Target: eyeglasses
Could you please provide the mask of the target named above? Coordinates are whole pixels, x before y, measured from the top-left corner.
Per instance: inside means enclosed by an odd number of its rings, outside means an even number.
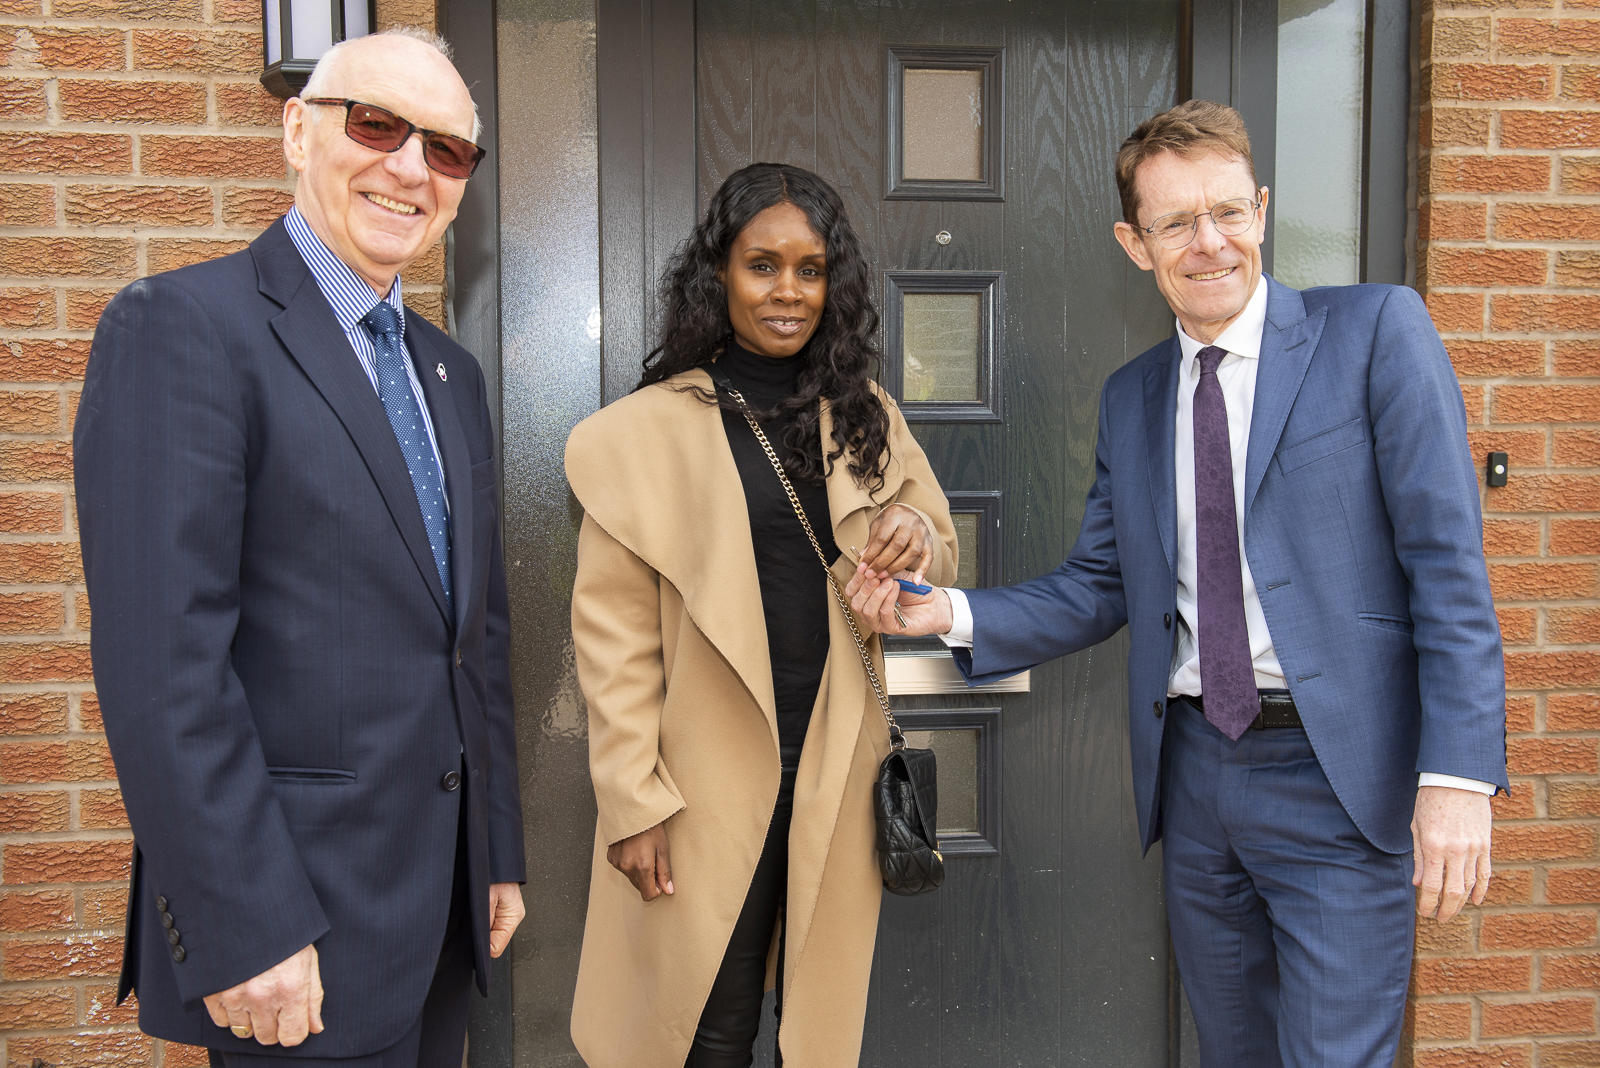
[[[1199,218],[1209,216],[1216,230],[1221,234],[1231,236],[1240,234],[1249,229],[1255,220],[1255,215],[1261,201],[1248,198],[1237,198],[1219,202],[1207,213],[1172,212],[1159,217],[1148,227],[1134,225],[1139,229],[1151,235],[1165,248],[1176,249],[1188,246],[1197,232]]]
[[[470,176],[486,153],[485,149],[464,138],[419,127],[387,109],[348,98],[303,98],[305,104],[345,107],[347,112],[344,131],[349,138],[366,147],[385,153],[397,152],[413,134],[421,135],[424,161],[430,168],[448,177],[463,180]]]

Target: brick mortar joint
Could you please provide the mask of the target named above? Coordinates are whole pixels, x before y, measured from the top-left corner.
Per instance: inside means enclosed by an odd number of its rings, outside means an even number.
[[[63,843],[92,843],[105,842],[120,843],[131,842],[133,837],[129,828],[80,828],[57,831],[15,832],[0,834],[0,845],[19,845]],[[28,884],[31,885],[48,886],[56,883]],[[104,885],[123,885],[118,882]],[[8,884],[8,889],[14,888]]]
[[[215,83],[221,75],[215,73],[162,69],[119,69],[23,67],[0,67],[0,76],[20,80],[35,80],[43,82],[112,82],[145,83],[159,80],[164,83],[208,86]]]

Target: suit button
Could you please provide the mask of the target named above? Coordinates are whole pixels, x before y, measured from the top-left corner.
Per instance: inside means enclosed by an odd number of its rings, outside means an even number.
[[[168,909],[169,901],[163,896],[159,896],[159,894],[155,900],[155,904],[159,912],[165,913]]]
[[[174,925],[174,920],[172,916],[169,912],[162,912],[160,917],[162,926],[167,929],[172,929]]]
[[[166,938],[170,945],[177,946],[181,940],[180,932],[175,929],[168,929],[166,932]]]
[[[441,780],[440,784],[443,790],[448,791],[453,791],[457,789],[460,783],[461,775],[456,771],[451,771],[444,774]]]
[[[463,656],[461,651],[457,648],[455,655],[455,666],[459,669],[463,663]]]
[[[1172,617],[1170,613],[1165,613],[1163,619],[1165,628],[1170,629],[1172,624]]]
[[[1164,703],[1160,701],[1153,702],[1153,713],[1156,718],[1162,718],[1164,714]]]
[[[176,945],[171,948],[170,954],[173,960],[180,963],[186,958],[186,949],[181,945]]]

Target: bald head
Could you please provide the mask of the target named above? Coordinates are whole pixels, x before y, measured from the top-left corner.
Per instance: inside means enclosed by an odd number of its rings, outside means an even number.
[[[416,128],[475,140],[479,127],[471,94],[437,38],[414,31],[389,31],[344,42],[322,56],[303,94],[285,102],[284,143],[286,159],[298,174],[296,206],[319,238],[381,296],[387,294],[396,276],[439,240],[455,216],[464,191],[465,179],[450,177],[426,166],[421,135],[414,134],[391,153],[372,148],[346,135],[350,100],[392,112]]]
[[[432,31],[412,26],[396,26],[377,33],[347,40],[334,45],[320,58],[300,96],[304,98],[325,97],[340,97],[350,95],[330,88],[339,84],[342,66],[355,54],[375,50],[380,62],[395,62],[402,65],[413,60],[426,63],[442,72],[439,59],[460,82],[460,76],[454,66],[454,53],[448,41]],[[472,126],[468,139],[476,141],[481,131],[481,122],[474,102]]]

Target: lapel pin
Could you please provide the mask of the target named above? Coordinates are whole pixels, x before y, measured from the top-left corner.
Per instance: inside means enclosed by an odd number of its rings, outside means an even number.
[[[437,365],[435,370],[441,382],[447,382],[447,373],[445,365],[442,362]]]

